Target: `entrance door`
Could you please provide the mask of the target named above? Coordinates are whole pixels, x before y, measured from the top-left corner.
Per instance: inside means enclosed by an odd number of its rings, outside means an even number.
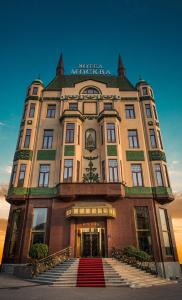
[[[87,232],[83,232],[82,243],[82,250],[83,248],[82,255],[84,257],[99,257],[100,255],[100,251],[99,247],[100,241],[100,236],[98,232],[97,233]]]
[[[77,229],[77,253],[77,257],[105,257],[106,249],[105,245],[106,241],[105,236],[105,228],[97,228],[89,227],[91,228],[86,227],[88,228],[81,228]]]

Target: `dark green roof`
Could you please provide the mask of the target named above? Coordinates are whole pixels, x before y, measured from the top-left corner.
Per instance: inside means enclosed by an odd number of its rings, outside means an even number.
[[[75,84],[88,80],[92,80],[103,83],[107,85],[107,87],[115,88],[119,88],[119,90],[124,91],[135,91],[136,89],[125,76],[123,79],[117,76],[99,75],[98,76],[94,75],[58,75],[51,81],[45,89],[46,90],[50,90],[54,91],[59,90],[66,87],[74,87]]]

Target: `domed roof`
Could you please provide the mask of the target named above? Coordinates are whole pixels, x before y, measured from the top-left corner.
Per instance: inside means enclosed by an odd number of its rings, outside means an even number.
[[[43,85],[43,84],[42,80],[38,79],[34,79],[36,80],[33,80],[32,84]]]
[[[136,87],[140,85],[150,85],[143,79],[138,79],[140,80],[136,83]]]

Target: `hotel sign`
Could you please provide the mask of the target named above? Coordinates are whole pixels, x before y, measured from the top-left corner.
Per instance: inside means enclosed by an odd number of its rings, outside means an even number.
[[[78,67],[71,70],[71,74],[78,75],[111,75],[110,71],[106,69],[105,70],[101,64],[79,64]]]

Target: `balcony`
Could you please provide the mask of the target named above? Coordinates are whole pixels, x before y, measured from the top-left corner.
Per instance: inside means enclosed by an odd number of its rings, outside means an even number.
[[[118,198],[123,198],[125,195],[125,191],[124,186],[120,183],[62,183],[57,186],[57,195],[58,197],[70,201],[68,200],[72,200],[75,198],[102,197],[102,199],[113,200],[117,199]]]

